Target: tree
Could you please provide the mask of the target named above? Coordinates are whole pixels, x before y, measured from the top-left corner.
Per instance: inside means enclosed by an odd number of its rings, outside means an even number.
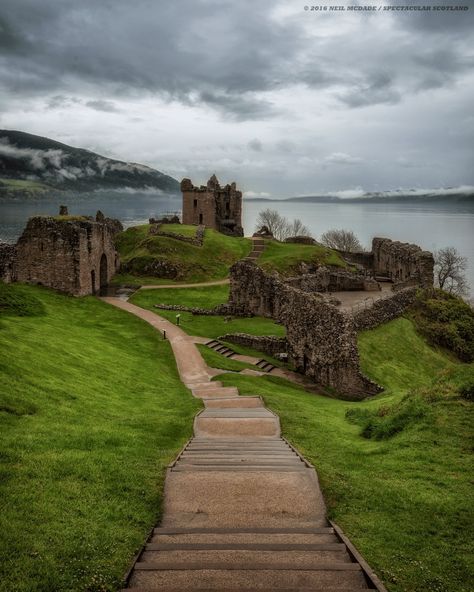
[[[289,236],[293,237],[298,236],[312,236],[307,226],[304,225],[300,219],[295,219],[289,226]]]
[[[468,294],[468,286],[465,274],[467,267],[467,259],[460,254],[455,247],[446,247],[435,252],[434,255],[435,267],[434,267],[436,283],[441,289],[460,296]]]
[[[361,252],[364,250],[360,242],[353,232],[353,231],[342,229],[333,229],[324,233],[321,237],[321,243],[331,248],[349,252]]]
[[[279,214],[278,211],[267,208],[267,209],[260,211],[257,218],[257,230],[263,226],[266,226],[273,235],[275,239],[282,241],[291,236],[303,235],[307,236],[311,236],[308,228],[298,219],[296,219],[291,222],[285,217]]]

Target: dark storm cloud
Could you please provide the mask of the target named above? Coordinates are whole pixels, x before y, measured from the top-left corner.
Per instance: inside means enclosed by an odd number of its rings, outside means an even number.
[[[113,0],[3,0],[0,12],[0,79],[5,90],[23,97],[54,93],[67,96],[75,93],[107,91],[121,97],[158,93],[164,99],[191,105],[206,105],[237,121],[263,119],[280,114],[274,104],[261,94],[300,84],[317,91],[333,88],[342,104],[353,108],[379,104],[396,104],[407,94],[453,84],[457,78],[474,65],[462,57],[468,42],[466,28],[461,36],[456,26],[472,18],[470,10],[468,15],[417,14],[385,15],[379,18],[392,19],[392,30],[371,32],[366,36],[338,34],[339,15],[328,15],[324,22],[335,34],[318,36],[320,21],[314,20],[314,32],[304,26],[309,24],[304,14],[285,19],[271,18],[271,11],[279,4],[271,1],[182,0],[178,2]],[[93,109],[112,111],[102,99],[93,98],[86,104]],[[428,30],[421,46],[417,31]],[[406,35],[407,28],[413,32],[411,38]]]

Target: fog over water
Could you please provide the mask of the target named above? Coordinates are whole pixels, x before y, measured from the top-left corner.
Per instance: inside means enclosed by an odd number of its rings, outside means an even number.
[[[337,203],[308,203],[281,201],[245,201],[243,209],[243,223],[246,236],[252,234],[259,211],[268,207],[277,210],[289,219],[300,218],[317,240],[326,229],[343,228],[353,230],[365,248],[370,248],[371,239],[376,235],[406,242],[413,242],[430,251],[449,246],[455,246],[461,254],[468,258],[467,278],[474,289],[474,207],[468,204],[439,205],[427,204],[374,204],[352,203],[348,200]],[[118,196],[102,193],[80,198],[75,197],[36,201],[30,200],[0,201],[0,241],[14,242],[21,233],[28,217],[38,214],[56,214],[60,203],[68,204],[70,214],[81,214],[94,215],[99,208],[106,216],[119,218],[126,227],[147,222],[149,217],[181,210],[181,197],[176,195],[163,195],[131,194]]]

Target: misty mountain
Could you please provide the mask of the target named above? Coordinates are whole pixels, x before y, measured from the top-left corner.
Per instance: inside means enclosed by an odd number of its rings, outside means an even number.
[[[325,195],[301,196],[291,197],[282,199],[260,198],[247,198],[246,201],[263,202],[274,202],[276,201],[306,203],[370,203],[377,204],[400,203],[398,204],[408,203],[413,205],[420,204],[444,204],[449,203],[453,204],[474,205],[474,188],[445,188],[447,189],[425,190],[375,192],[368,192],[361,195],[355,195],[344,197],[329,194]]]
[[[103,190],[116,191],[124,190],[161,191],[167,193],[179,193],[179,183],[175,179],[147,166],[111,159],[84,149],[76,148],[47,138],[18,131],[0,130],[0,195],[9,189],[16,188],[14,182],[23,181],[19,185],[28,189],[43,191],[50,188],[63,191],[88,192]]]

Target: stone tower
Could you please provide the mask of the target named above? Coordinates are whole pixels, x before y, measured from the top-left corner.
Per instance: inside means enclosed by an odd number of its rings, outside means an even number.
[[[236,189],[235,183],[221,187],[216,176],[212,175],[206,186],[195,187],[190,179],[184,178],[181,183],[181,190],[183,194],[182,220],[183,224],[197,225],[202,224],[226,234],[237,236],[243,236],[243,231],[241,219],[242,203],[242,193]]]

